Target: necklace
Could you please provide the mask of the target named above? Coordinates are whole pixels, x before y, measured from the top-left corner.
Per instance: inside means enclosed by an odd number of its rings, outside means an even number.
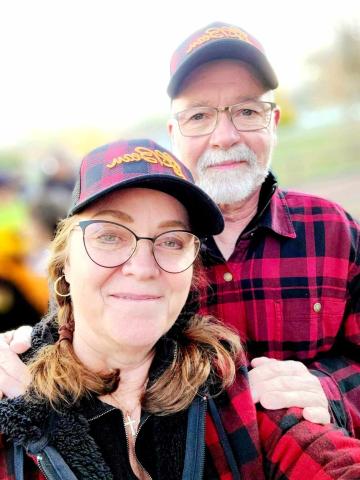
[[[131,412],[125,412],[123,413],[124,419],[124,424],[125,428],[129,426],[131,434],[134,438],[136,436],[137,432],[137,428],[135,428],[135,426],[138,422],[134,419],[133,420],[132,416],[134,412],[138,406],[136,406],[134,410]],[[126,416],[126,420],[125,422],[125,418]]]
[[[110,395],[116,405],[121,411],[123,415],[123,417],[125,429],[129,429],[132,436],[133,437],[135,437],[137,433],[137,426],[139,422],[134,415],[137,409],[141,409],[140,402],[137,401],[135,407],[131,410],[129,410],[121,405],[112,393]]]

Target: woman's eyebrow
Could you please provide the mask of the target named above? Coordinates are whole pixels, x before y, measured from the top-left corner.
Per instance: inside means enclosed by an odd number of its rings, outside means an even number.
[[[96,214],[92,217],[95,218],[101,216],[111,216],[116,218],[122,221],[126,221],[128,223],[132,223],[135,221],[134,220],[131,216],[124,212],[120,210],[116,210],[106,209],[108,210],[103,210],[96,212]]]
[[[182,221],[176,220],[168,220],[170,221],[165,221],[160,223],[158,226],[161,228],[177,228],[188,229],[189,227],[190,226],[186,223]]]

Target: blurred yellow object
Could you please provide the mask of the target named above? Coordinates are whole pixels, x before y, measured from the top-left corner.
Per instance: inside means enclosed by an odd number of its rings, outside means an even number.
[[[12,229],[6,228],[0,228],[0,258],[6,258],[10,257],[23,258],[27,255],[28,251],[28,243],[25,238],[20,231]]]
[[[28,243],[24,237],[19,231],[8,229],[0,229],[0,278],[12,282],[27,299],[29,303],[33,305],[40,314],[44,314],[47,310],[49,296],[49,292],[47,279],[36,274],[30,269],[26,262],[26,258],[28,251]],[[3,294],[2,302],[6,303],[7,299]],[[26,318],[22,321],[26,324]]]

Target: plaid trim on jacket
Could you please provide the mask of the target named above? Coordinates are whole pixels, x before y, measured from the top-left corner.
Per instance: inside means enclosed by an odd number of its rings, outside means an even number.
[[[284,191],[277,188],[274,177],[270,174],[261,190],[258,215],[240,236],[231,257],[225,261],[212,238],[207,239],[203,253],[203,258],[209,284],[200,294],[200,313],[213,315],[236,328],[246,346],[250,357],[265,356],[282,360],[291,359],[302,361],[319,376],[337,422],[360,439],[360,226],[339,206],[329,201],[306,194]]]

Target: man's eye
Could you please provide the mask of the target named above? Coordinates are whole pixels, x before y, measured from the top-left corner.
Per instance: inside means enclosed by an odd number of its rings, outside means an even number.
[[[203,112],[199,113],[201,112],[197,113],[196,113],[192,115],[189,119],[189,121],[199,121],[204,119],[205,118],[205,114]]]
[[[251,116],[255,116],[257,112],[251,109],[243,109],[239,111],[239,113],[240,115],[249,117]]]

